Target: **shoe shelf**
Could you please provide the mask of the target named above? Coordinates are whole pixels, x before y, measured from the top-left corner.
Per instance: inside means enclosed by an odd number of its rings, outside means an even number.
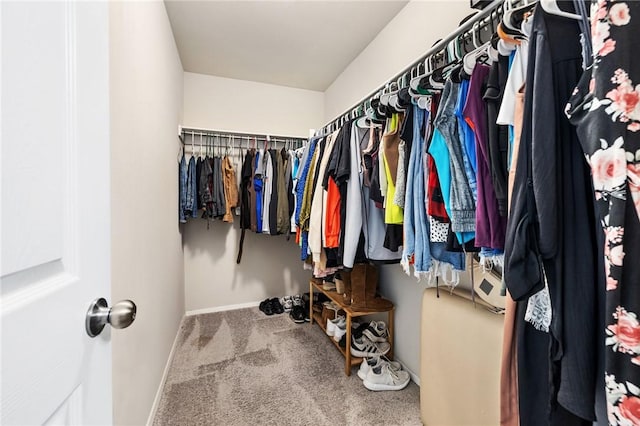
[[[314,312],[311,317],[313,322],[317,323],[320,328],[326,333],[326,324],[323,323],[321,314]],[[335,341],[332,337],[327,335],[329,339],[338,349],[346,358],[346,353],[347,349],[340,346],[339,343]],[[355,366],[360,364],[364,359],[357,357],[351,357],[351,366]]]
[[[324,289],[321,282],[314,282],[314,280],[310,280],[310,296],[316,291],[324,294],[345,312],[346,320],[346,343],[345,348],[340,347],[339,343],[334,340],[331,336],[327,336],[331,342],[335,345],[345,358],[345,374],[350,377],[352,366],[359,365],[363,359],[358,357],[351,356],[351,332],[352,318],[386,312],[388,316],[388,328],[390,349],[386,357],[393,361],[394,341],[394,315],[395,307],[393,306],[387,309],[379,310],[357,310],[348,305],[345,305],[342,299],[342,295],[339,294],[334,290],[329,291]],[[321,314],[317,313],[313,311],[313,304],[311,303],[309,307],[310,311],[310,326],[315,322],[326,333],[326,324],[323,323]]]

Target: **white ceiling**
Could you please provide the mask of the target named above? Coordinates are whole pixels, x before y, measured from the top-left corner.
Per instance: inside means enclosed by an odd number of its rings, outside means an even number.
[[[347,66],[406,4],[405,0],[381,1],[303,1],[299,0],[279,1],[206,1],[164,0],[182,62],[185,71],[321,91],[325,90]]]

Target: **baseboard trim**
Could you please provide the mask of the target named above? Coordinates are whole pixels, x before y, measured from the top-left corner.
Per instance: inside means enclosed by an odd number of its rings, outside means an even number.
[[[259,301],[257,302],[252,302],[240,304],[222,306],[209,308],[200,309],[187,311],[184,316],[189,316],[203,314],[227,311],[241,309],[245,308],[258,307],[260,303]]]
[[[176,331],[176,335],[173,342],[163,373],[158,389],[156,393],[150,413],[145,426],[152,426],[156,413],[160,403],[164,388],[177,345],[179,335],[182,327],[182,323],[185,317],[183,316]]]
[[[406,364],[397,358],[394,358],[394,360],[400,362],[401,366],[402,364],[402,369],[408,372],[411,380],[412,381],[417,385],[420,387],[420,379],[418,375],[414,373],[411,369],[407,368]]]

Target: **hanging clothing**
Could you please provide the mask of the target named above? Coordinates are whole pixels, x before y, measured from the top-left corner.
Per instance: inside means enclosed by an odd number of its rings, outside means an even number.
[[[422,131],[423,123],[427,118],[429,112],[421,109],[415,104],[412,111],[413,123],[412,147],[407,175],[406,191],[408,195],[405,199],[404,221],[404,244],[402,253],[401,264],[406,274],[410,274],[410,264],[414,265],[414,276],[419,279],[430,271],[432,261],[429,248],[429,228],[427,224],[426,210],[423,208],[425,195],[424,180],[424,164],[422,160],[425,147],[425,142]]]
[[[325,203],[325,192],[322,187],[322,178],[325,174],[326,170],[335,142],[337,138],[338,132],[334,132],[329,138],[322,154],[322,158],[318,158],[317,162],[315,187],[311,204],[309,226],[309,247],[311,251],[313,261],[319,263],[322,250],[322,216],[326,216]],[[321,269],[324,269],[325,265],[321,265]]]
[[[444,198],[437,171],[436,163],[433,157],[430,153],[426,153],[427,161],[426,173],[427,177],[427,203],[428,201],[427,209],[429,216],[436,218],[439,221],[443,223],[449,223],[449,217],[445,205]],[[439,148],[436,143],[436,149],[440,149]]]
[[[251,217],[251,212],[255,210],[255,206],[251,197],[253,177],[253,170],[255,150],[251,149],[245,152],[243,163],[240,176],[241,176],[240,193],[240,228],[244,230],[252,228]]]
[[[530,41],[523,123],[505,255],[505,280],[510,293],[517,302],[517,353],[520,425],[537,424],[534,419],[542,413],[550,419],[551,424],[590,424],[595,418],[595,393],[584,389],[597,389],[597,345],[598,302],[597,243],[589,176],[575,131],[561,112],[581,73],[581,49],[578,39],[579,28],[575,21],[549,14],[538,8],[534,14],[532,35]],[[549,334],[537,330],[524,319],[528,303],[527,298],[544,287],[547,282],[553,312]]]
[[[399,129],[401,128],[403,116],[402,114],[394,114],[390,120],[387,133],[383,135],[382,139],[383,155],[382,159],[383,171],[386,183],[385,187],[386,191],[384,194],[385,202],[385,223],[390,224],[402,224],[404,215],[401,207],[392,202],[395,196],[396,186],[395,188],[399,159],[399,150],[400,134]],[[397,245],[401,246],[401,238]],[[397,242],[397,237],[392,239]]]
[[[262,233],[270,234],[270,211],[271,197],[273,189],[273,165],[271,156],[269,150],[264,150],[262,162],[263,170],[262,176],[263,184],[262,218]]]
[[[251,194],[252,188],[255,150],[247,150],[245,154],[241,171],[240,196],[240,222],[241,234],[236,262],[238,264],[240,264],[243,252],[244,239],[246,230],[252,228],[251,217],[251,212],[256,210],[253,207]]]
[[[363,161],[360,147],[364,140],[368,140],[370,133],[369,129],[364,129],[357,126],[356,122],[353,121],[351,131],[349,144],[350,158],[350,174],[347,182],[346,203],[344,233],[344,249],[342,259],[344,268],[352,268],[354,264],[363,226],[363,201],[362,196],[364,172],[362,163]]]
[[[347,122],[339,131],[323,177],[322,186],[325,192],[324,196],[323,225],[323,246],[326,250],[327,255],[331,265],[338,265],[342,263],[341,252],[341,233],[343,229],[343,208],[346,201],[346,182],[349,176],[350,168],[350,147],[351,123]]]
[[[451,230],[458,233],[461,244],[474,238],[475,224],[475,204],[471,188],[467,179],[465,171],[463,153],[459,137],[457,118],[455,114],[455,107],[459,97],[460,85],[448,80],[445,85],[438,114],[434,124],[443,138],[438,138],[438,143],[444,142],[446,148],[438,149],[437,152],[442,152],[443,160],[446,156],[447,165],[442,165],[438,170],[439,178],[442,186],[443,182],[439,171],[444,168],[444,174],[451,182],[446,182],[448,189],[443,186],[445,204],[451,223]],[[435,165],[438,166],[438,160]]]
[[[278,151],[274,149],[269,149],[269,157],[271,164],[271,190],[269,204],[269,231],[270,235],[277,235],[278,223],[278,199],[279,177],[280,170],[278,168],[278,158],[280,157]]]
[[[222,162],[225,205],[225,214],[222,221],[233,223],[233,214],[232,209],[235,209],[238,205],[238,190],[236,184],[236,174],[233,165],[229,156],[225,156]]]
[[[209,218],[213,216],[213,200],[211,188],[211,183],[213,170],[211,166],[211,161],[209,157],[205,157],[202,162],[202,165],[198,191],[201,199],[201,203],[203,206],[203,210],[202,218]]]
[[[213,214],[215,218],[223,218],[226,211],[226,206],[224,188],[223,180],[222,161],[221,157],[213,157],[213,170],[212,179],[214,212]]]
[[[406,143],[401,139],[398,146],[398,165],[396,181],[396,184],[393,201],[392,199],[393,204],[401,208],[404,208],[405,195],[406,191],[406,175],[405,162],[408,156],[406,152]]]
[[[603,377],[597,383],[604,390],[609,425],[637,424],[640,420],[636,406],[640,399],[640,342],[637,338],[640,333],[638,315],[640,309],[640,229],[640,116],[638,107],[640,74],[640,60],[635,52],[640,25],[640,3],[633,1],[601,1],[593,2],[592,16],[594,63],[583,75],[577,88],[567,107],[572,123],[577,126],[580,144],[590,167],[595,198],[594,209],[598,225],[598,259],[602,259],[603,282],[598,282],[604,289],[604,307],[602,323],[598,322],[600,342],[605,341]]]
[[[497,123],[498,114],[508,77],[509,57],[504,56],[500,56],[498,61],[493,63],[488,77],[486,90],[483,95],[486,105],[486,110],[488,119],[487,134],[487,151],[492,184],[496,199],[500,216],[507,217],[507,158],[509,143],[509,131],[508,127]]]
[[[491,175],[487,144],[487,123],[486,106],[482,98],[483,88],[486,84],[490,68],[479,63],[475,67],[471,78],[467,101],[464,110],[465,119],[474,132],[476,145],[477,165],[477,183],[478,187],[476,223],[476,246],[502,250],[504,246],[506,225],[506,218],[500,215]]]
[[[199,210],[204,209],[204,206],[202,205],[202,201],[200,193],[200,184],[203,162],[202,158],[198,156],[196,163],[196,189],[197,209]]]
[[[476,157],[475,144],[475,137],[473,131],[464,118],[464,107],[466,103],[470,83],[468,79],[462,79],[460,85],[455,110],[456,121],[458,126],[459,147],[462,158],[466,180],[472,195],[474,206],[474,215],[475,213],[475,204],[477,201]]]
[[[277,171],[278,175],[277,180],[277,218],[276,229],[278,234],[288,234],[290,230],[290,225],[289,221],[291,216],[289,212],[289,195],[291,192],[287,190],[290,180],[290,167],[288,154],[285,149],[276,152],[277,160]]]
[[[311,156],[309,166],[304,168],[307,170],[306,175],[306,182],[304,185],[304,192],[302,198],[301,212],[299,218],[301,234],[301,260],[305,261],[310,254],[310,250],[308,244],[308,239],[312,201],[314,193],[313,189],[315,180],[316,170],[316,166],[323,150],[327,138],[323,138],[318,143],[316,148]],[[302,179],[301,183],[305,181]]]
[[[187,167],[185,157],[183,154],[180,160],[178,169],[179,177],[179,204],[178,208],[179,212],[179,223],[185,223],[187,222],[185,213],[187,205]]]
[[[258,204],[258,200],[257,189],[255,185],[256,181],[256,166],[258,159],[259,154],[255,148],[251,148],[253,149],[248,150],[250,156],[251,164],[250,162],[251,176],[250,181],[248,185],[250,202],[250,229],[254,232],[258,232],[257,224],[258,224],[257,218]]]
[[[264,150],[258,150],[255,157],[254,180],[254,184],[253,184],[256,200],[256,233],[263,233],[263,179],[264,167],[263,163],[264,155]]]

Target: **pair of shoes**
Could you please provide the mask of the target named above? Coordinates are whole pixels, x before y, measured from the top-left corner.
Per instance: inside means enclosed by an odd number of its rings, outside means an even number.
[[[353,356],[366,358],[385,355],[389,352],[390,348],[390,344],[387,342],[373,342],[368,338],[364,335],[360,336],[362,337],[357,338],[353,337],[351,344],[351,353]]]
[[[408,372],[402,370],[400,364],[379,358],[373,358],[364,360],[363,361],[357,375],[363,380],[363,385],[368,389],[372,391],[395,391],[403,389],[408,385],[410,378]],[[360,375],[364,367],[365,372],[364,375]]]
[[[298,305],[294,305],[291,310],[289,315],[293,322],[298,324],[303,323],[306,321],[306,317],[308,316],[308,310],[305,314],[305,310],[302,306]]]
[[[346,318],[343,316],[337,316],[335,319],[331,320],[332,319],[327,319],[326,330],[325,330],[327,335],[333,337],[335,334],[336,330],[338,327],[347,329],[346,328]]]
[[[331,310],[336,311],[336,313],[341,310],[342,310],[342,308],[332,301],[326,301],[324,302],[323,303],[323,307],[324,306]]]
[[[336,289],[336,285],[334,279],[334,275],[330,275],[330,276],[325,277],[322,284],[323,290],[328,291],[335,291]]]
[[[389,368],[394,371],[398,371],[402,370],[402,365],[398,362],[389,360],[385,357],[376,356],[376,357],[364,358],[357,373],[358,376],[361,380],[365,380],[367,375],[371,370],[384,364],[389,364]]]
[[[262,312],[269,316],[276,314],[283,314],[284,310],[278,298],[274,298],[270,299],[266,299],[260,303],[259,308]]]
[[[289,313],[291,310],[293,306],[293,297],[291,296],[284,296],[284,297],[280,299],[280,302],[283,307],[284,311],[284,312]]]
[[[386,324],[382,321],[371,321],[368,326],[364,331],[363,329],[363,335],[367,337],[371,342],[378,343],[386,342],[389,336],[388,331]]]

